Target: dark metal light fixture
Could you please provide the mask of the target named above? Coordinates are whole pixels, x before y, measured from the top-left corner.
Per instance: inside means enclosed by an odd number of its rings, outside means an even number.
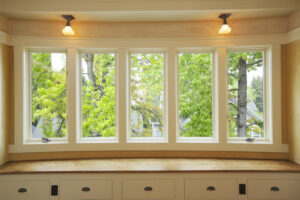
[[[62,31],[63,34],[66,35],[74,35],[75,33],[71,26],[71,25],[70,21],[75,19],[74,16],[70,15],[62,15],[63,18],[67,21],[66,24],[66,25]]]
[[[227,23],[227,17],[228,19],[231,15],[231,13],[222,13],[224,14],[220,14],[218,18],[224,19],[223,20],[223,24],[221,28],[219,30],[219,34],[227,34],[231,32],[231,28],[230,27]]]

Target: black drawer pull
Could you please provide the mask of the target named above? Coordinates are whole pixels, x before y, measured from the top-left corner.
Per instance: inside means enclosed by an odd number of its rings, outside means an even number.
[[[273,188],[272,186],[270,190],[273,191],[279,191],[280,190],[279,187],[275,186],[273,186]]]
[[[144,188],[144,191],[152,191],[153,190],[152,187],[148,186]]]
[[[26,193],[27,191],[27,189],[25,188],[22,188],[18,189],[18,192],[21,193]]]
[[[83,187],[82,190],[84,192],[89,192],[90,190],[90,188],[88,187]]]
[[[216,190],[214,186],[208,186],[207,189],[207,191],[215,191]]]

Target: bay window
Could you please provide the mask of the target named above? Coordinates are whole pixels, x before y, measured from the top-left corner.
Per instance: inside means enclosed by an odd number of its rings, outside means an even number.
[[[177,44],[166,41],[152,46],[148,42],[149,48],[142,48],[136,43],[136,48],[129,48],[131,43],[121,43],[122,47],[111,48],[108,43],[104,49],[88,48],[73,47],[61,50],[27,49],[17,46],[15,55],[16,99],[21,115],[17,115],[15,124],[22,124],[16,128],[15,144],[10,146],[11,152],[34,151],[116,150],[199,150],[222,151],[268,151],[287,152],[287,145],[281,144],[280,116],[273,114],[279,110],[277,97],[280,92],[275,86],[279,85],[275,78],[280,77],[280,66],[278,60],[280,53],[279,46],[247,48],[243,47],[215,47],[199,48],[200,45],[185,41],[192,48],[172,47]]]

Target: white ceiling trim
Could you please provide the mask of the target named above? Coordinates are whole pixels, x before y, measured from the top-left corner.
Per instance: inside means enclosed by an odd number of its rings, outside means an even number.
[[[191,10],[208,10],[212,11],[233,10],[242,10],[246,9],[250,10],[257,9],[255,10],[270,9],[284,9],[291,8],[295,9],[300,8],[300,1],[296,0],[114,0],[50,0],[2,0],[0,8],[0,12],[4,13],[15,12],[36,12],[40,13],[45,12],[80,12],[103,11],[146,11],[155,10],[159,11],[166,10],[164,11],[171,10],[175,11],[184,10],[186,11]]]
[[[172,43],[176,42],[178,47],[178,43],[182,43],[182,47],[190,46],[191,47],[195,46],[218,47],[227,46],[231,44],[231,46],[238,45],[259,45],[282,44],[286,44],[300,39],[300,27],[287,33],[281,34],[256,35],[244,36],[218,37],[189,38],[124,38],[126,39],[120,38],[121,39],[113,38],[77,38],[53,37],[29,36],[13,36],[0,30],[0,43],[13,46],[36,46],[61,47],[92,48],[96,48],[100,46],[104,48],[121,48],[125,44],[133,42],[139,45],[136,46],[143,47],[151,47],[157,46],[158,40],[161,47],[172,46]]]

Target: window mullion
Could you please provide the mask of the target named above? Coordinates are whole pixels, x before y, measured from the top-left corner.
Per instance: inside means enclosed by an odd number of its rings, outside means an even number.
[[[76,48],[68,48],[67,53],[67,62],[66,66],[67,70],[67,82],[66,86],[67,100],[67,135],[69,143],[73,144],[76,143],[76,135],[77,131],[76,120],[76,111],[79,107],[76,107],[76,103],[78,100],[78,98],[76,98],[76,93],[79,91],[76,91],[76,69],[78,68],[77,59],[77,52]]]
[[[214,132],[219,139],[219,143],[224,144],[226,143],[227,139],[228,132],[227,123],[227,93],[226,95],[227,87],[227,77],[226,75],[227,73],[226,48],[218,48],[217,50],[216,61],[214,65],[215,69],[215,78],[214,82],[216,86],[214,89],[215,89],[215,97],[214,95],[216,107],[215,108],[215,115],[214,128],[215,128]]]
[[[117,137],[119,138],[119,142],[122,144],[126,144],[127,130],[127,124],[131,121],[127,119],[128,114],[127,113],[129,108],[128,104],[127,91],[129,91],[129,85],[127,82],[128,70],[127,51],[125,48],[121,48],[119,49],[118,50],[116,68],[116,72],[117,76],[116,81],[117,93],[116,93],[117,119]]]
[[[176,102],[178,98],[176,83],[177,77],[176,65],[177,67],[176,60],[177,56],[176,55],[176,49],[174,48],[168,48],[167,51],[166,65],[165,67],[167,76],[165,76],[166,78],[165,82],[166,84],[166,90],[165,92],[167,96],[166,97],[166,110],[167,122],[166,122],[168,129],[167,127],[168,133],[168,140],[170,144],[174,144],[176,143],[177,131],[177,125],[176,121],[177,117],[177,104]]]

